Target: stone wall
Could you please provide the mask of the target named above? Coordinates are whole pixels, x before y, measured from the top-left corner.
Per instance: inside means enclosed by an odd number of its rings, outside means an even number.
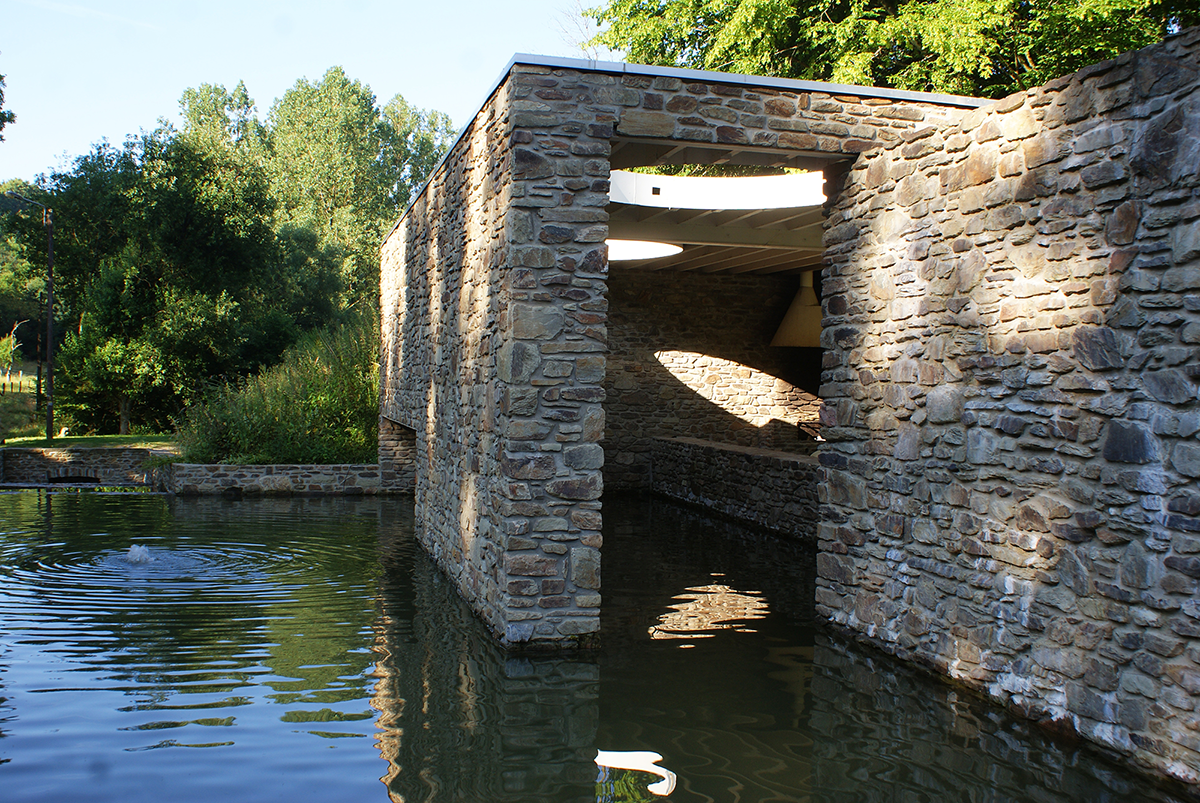
[[[571,644],[599,629],[602,466],[608,310],[607,287],[608,182],[613,144],[632,140],[775,148],[806,158],[843,161],[924,124],[961,117],[963,102],[870,89],[835,96],[833,87],[768,79],[765,87],[687,71],[574,61],[572,66],[515,62],[383,244],[381,271],[382,415],[415,431],[417,536],[503,644]]]
[[[545,79],[518,67],[484,107],[383,246],[384,415],[416,430],[417,536],[504,644],[572,640],[598,631],[601,465],[602,409],[606,312],[604,250],[611,117],[603,110],[578,108],[566,115],[524,98]]]
[[[795,385],[807,378],[815,391],[820,368],[816,349],[774,348],[768,346],[799,285],[795,277],[709,276],[662,272],[641,274],[635,270],[614,270],[609,278],[610,296],[609,351],[604,385],[606,418],[604,479],[607,488],[643,488],[650,484],[651,443],[655,437],[686,437],[750,446],[792,450],[799,446],[803,437],[797,423],[818,421],[819,398]],[[805,372],[806,357],[813,367]]]
[[[688,438],[657,438],[652,441],[653,490],[676,500],[699,505],[724,515],[779,532],[789,538],[815,539],[818,516],[817,500],[820,470],[816,457],[767,449],[738,446]]]
[[[381,473],[381,481],[384,486],[412,490],[415,485],[416,457],[416,436],[413,430],[380,415],[379,424],[378,462]]]
[[[157,459],[170,458],[174,452],[144,448],[52,448],[30,448],[6,447],[0,451],[3,462],[1,475],[3,483],[26,484],[43,484],[49,482],[87,481],[94,480],[98,483],[116,485],[149,483],[150,464]]]
[[[287,465],[243,465],[171,463],[156,470],[153,483],[164,490],[182,495],[286,495],[297,494],[326,495],[372,495],[411,492],[411,486],[386,482],[381,466],[377,464]]]
[[[823,616],[1039,718],[1079,732],[1169,776],[1200,782],[1200,607],[1195,599],[1200,571],[1200,414],[1197,407],[1200,331],[1200,32],[1194,29],[1156,46],[1087,69],[972,113],[955,126],[920,126],[858,160],[826,226],[824,432],[818,607]]]

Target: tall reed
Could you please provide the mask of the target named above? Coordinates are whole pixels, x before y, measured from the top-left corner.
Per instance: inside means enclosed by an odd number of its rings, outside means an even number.
[[[374,318],[365,316],[338,327],[311,333],[285,354],[282,362],[240,382],[214,387],[203,403],[187,409],[177,432],[184,461],[201,463],[260,464],[283,463],[318,464],[343,463],[370,463],[376,461],[378,430],[378,336]]]

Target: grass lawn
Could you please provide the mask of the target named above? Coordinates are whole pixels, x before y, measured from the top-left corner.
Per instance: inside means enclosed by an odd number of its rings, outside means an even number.
[[[16,366],[7,375],[0,370],[0,433],[8,446],[31,448],[51,446],[58,448],[77,447],[103,447],[174,448],[176,444],[171,435],[139,435],[71,436],[54,438],[53,443],[47,443],[44,436],[45,412],[36,410],[36,369],[33,363]]]
[[[36,378],[36,369],[33,363],[22,365],[15,365],[11,371],[6,372],[0,371],[0,434],[6,439],[35,436],[43,432],[44,416],[39,414],[35,406]]]
[[[50,444],[44,437],[40,436],[8,438],[5,443],[6,446],[26,448],[43,448],[49,446],[56,448],[81,447],[125,447],[166,449],[175,447],[176,443],[171,435],[92,435],[57,437]]]

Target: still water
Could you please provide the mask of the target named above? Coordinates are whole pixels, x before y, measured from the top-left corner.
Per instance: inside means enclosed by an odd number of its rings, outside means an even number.
[[[1170,801],[1175,799],[1082,746],[1057,742],[975,699],[812,626],[812,553],[657,500],[636,497],[605,499],[603,650],[573,659],[509,657],[499,652],[412,538],[411,502],[391,500],[191,500],[142,495],[24,493],[0,495],[0,800],[9,801],[435,801],[662,801],[862,803],[902,801]],[[667,798],[647,791],[659,775],[596,766],[597,751],[655,751],[676,782]]]

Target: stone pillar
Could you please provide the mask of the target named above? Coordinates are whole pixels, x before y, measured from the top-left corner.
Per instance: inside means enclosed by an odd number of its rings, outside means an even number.
[[[501,513],[505,553],[503,594],[506,642],[569,641],[595,633],[599,629],[602,466],[603,390],[607,338],[606,319],[608,160],[613,112],[580,105],[575,97],[589,89],[580,82],[555,79],[547,68],[516,66],[510,76],[512,91],[508,135],[511,187],[507,197],[504,232],[510,255],[503,282],[504,316],[498,366],[501,412],[500,472],[495,482],[496,509]],[[539,99],[534,93],[552,84],[559,101]],[[612,82],[609,76],[588,76]]]

